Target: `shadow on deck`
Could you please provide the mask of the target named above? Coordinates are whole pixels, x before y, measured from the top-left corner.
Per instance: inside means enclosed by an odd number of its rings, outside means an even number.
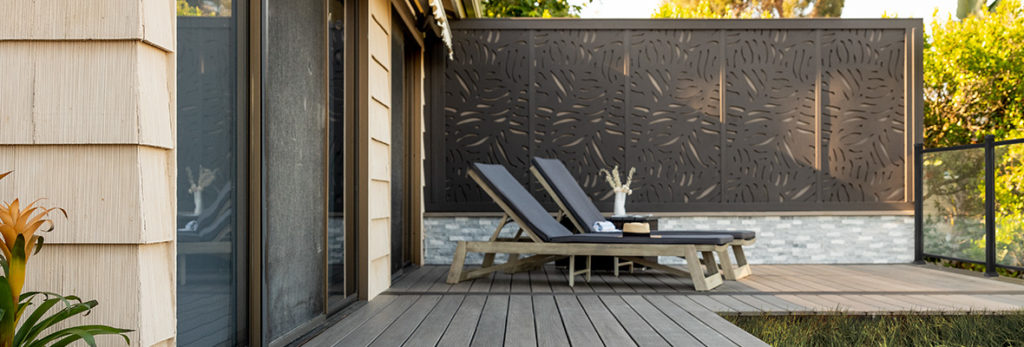
[[[765,314],[874,314],[937,313],[948,314],[989,313],[1024,309],[1024,285],[916,265],[757,265],[752,276],[735,282],[729,281],[712,291],[697,293],[688,279],[653,271],[644,271],[615,277],[610,274],[595,274],[589,284],[578,277],[576,287],[569,287],[566,272],[551,265],[531,272],[495,275],[453,285],[444,283],[448,266],[427,266],[411,270],[395,282],[391,289],[358,309],[352,310],[336,324],[312,340],[309,346],[498,346],[599,346],[680,346],[753,346],[766,344],[722,318],[719,314],[760,315]]]

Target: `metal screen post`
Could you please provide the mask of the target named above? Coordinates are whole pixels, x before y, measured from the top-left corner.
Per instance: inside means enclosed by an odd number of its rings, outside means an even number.
[[[923,159],[922,154],[923,148],[923,144],[919,143],[914,145],[914,206],[915,210],[914,215],[915,226],[914,233],[914,263],[919,264],[924,264],[923,253],[923,181],[922,165]]]
[[[995,158],[994,143],[995,137],[988,134],[985,138],[985,217],[985,260],[986,270],[984,275],[992,277],[998,276],[996,269],[996,244],[995,207]]]

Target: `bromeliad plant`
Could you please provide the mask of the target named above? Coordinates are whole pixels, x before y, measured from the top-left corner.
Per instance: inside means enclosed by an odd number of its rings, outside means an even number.
[[[17,198],[9,203],[0,203],[0,235],[4,239],[0,243],[0,250],[3,256],[0,260],[3,274],[0,278],[0,347],[24,347],[65,346],[77,341],[81,340],[92,346],[96,346],[95,335],[116,334],[124,338],[126,343],[131,344],[125,333],[132,331],[103,325],[92,325],[72,326],[46,333],[46,330],[70,318],[81,314],[86,315],[99,303],[94,300],[84,301],[75,296],[66,296],[45,292],[22,292],[26,276],[26,266],[31,255],[38,253],[44,243],[43,237],[36,232],[50,232],[53,228],[53,221],[47,217],[52,212],[58,211],[66,217],[66,211],[60,208],[46,208],[38,206],[39,199],[23,207]],[[37,298],[41,300],[22,323],[21,318],[34,304]],[[0,173],[1,180],[12,172]]]

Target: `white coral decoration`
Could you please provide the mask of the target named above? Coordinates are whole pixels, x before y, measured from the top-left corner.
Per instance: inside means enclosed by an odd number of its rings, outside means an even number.
[[[628,195],[632,194],[632,190],[630,187],[632,182],[632,178],[635,172],[635,167],[630,169],[626,182],[623,184],[620,177],[617,164],[611,171],[602,168],[599,172],[604,174],[607,181],[615,193],[625,193]]]
[[[213,170],[200,166],[199,173],[199,180],[195,180],[191,167],[186,167],[186,171],[190,185],[188,192],[193,194],[202,191],[213,182],[219,169]]]

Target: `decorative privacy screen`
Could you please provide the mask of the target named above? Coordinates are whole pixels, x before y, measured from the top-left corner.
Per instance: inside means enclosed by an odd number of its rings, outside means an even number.
[[[454,23],[454,60],[432,59],[432,91],[428,105],[427,210],[437,212],[495,211],[499,210],[465,173],[469,162],[503,163],[546,204],[552,203],[528,171],[532,155],[562,159],[603,210],[611,211],[611,192],[597,170],[619,165],[621,172],[635,166],[634,193],[628,199],[627,210],[639,212],[793,210],[875,210],[910,209],[912,143],[920,140],[921,100],[921,20],[468,20]]]

